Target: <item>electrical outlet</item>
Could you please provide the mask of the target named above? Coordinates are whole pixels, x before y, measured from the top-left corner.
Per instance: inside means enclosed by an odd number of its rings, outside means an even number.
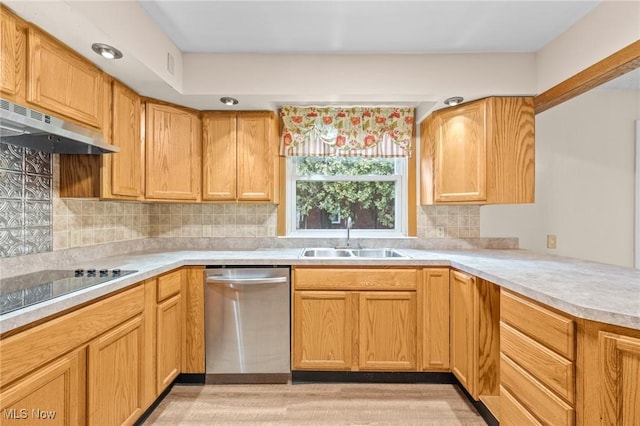
[[[445,229],[443,226],[439,226],[437,227],[436,228],[436,238],[444,238],[445,236]]]
[[[556,249],[557,247],[557,236],[554,234],[548,234],[547,237],[547,248],[552,249]]]

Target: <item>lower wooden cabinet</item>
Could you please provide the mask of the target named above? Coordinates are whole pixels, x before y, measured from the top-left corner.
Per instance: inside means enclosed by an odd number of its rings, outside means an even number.
[[[424,268],[423,273],[423,289],[417,293],[420,298],[418,304],[419,308],[418,319],[419,328],[418,334],[418,341],[422,346],[422,369],[426,371],[449,371],[450,365],[450,284],[448,268]]]
[[[417,370],[416,353],[416,292],[360,292],[358,305],[359,311],[358,343],[359,355],[359,368],[363,370],[411,371]]]
[[[121,425],[134,424],[157,397],[181,372],[204,373],[204,319],[202,267],[185,267],[151,279],[76,310],[43,322],[19,332],[0,337],[0,424],[100,425]]]
[[[371,268],[295,268],[294,273],[294,285],[292,331],[292,349],[293,369],[314,370],[416,371],[418,367],[417,356],[417,289],[418,270],[406,268],[382,268],[378,270]],[[366,291],[369,287],[376,291]]]
[[[500,353],[499,317],[500,311],[500,288],[492,283],[459,271],[452,270],[450,276],[450,303],[451,315],[450,319],[451,333],[451,371],[474,399],[482,401],[493,414],[497,415],[499,408],[500,363],[499,357]]]
[[[1,410],[0,424],[8,426],[13,425],[41,424],[73,426],[84,424],[85,381],[84,376],[85,353],[83,349],[63,356],[28,375],[15,384],[0,392]]]
[[[578,424],[591,425],[640,425],[640,330],[636,330],[588,321],[578,322],[578,342],[577,405],[583,409],[578,411]]]
[[[182,310],[181,295],[177,294],[159,303],[157,307],[157,335],[156,339],[157,379],[157,393],[159,394],[170,385],[179,374],[181,370],[182,336]]]
[[[142,315],[138,315],[112,330],[99,337],[88,345],[87,415],[88,425],[123,425],[133,424],[142,414],[145,408],[143,404],[143,394],[144,324]]]
[[[341,291],[295,291],[294,296],[293,323],[293,369],[322,370],[350,370],[352,365],[352,304],[351,300],[353,295],[349,292]]]
[[[530,418],[539,424],[576,425],[575,395],[575,321],[567,316],[503,289],[501,294],[500,339],[500,364],[501,406],[505,407],[506,418],[501,418],[501,424],[519,426],[523,418]]]
[[[451,330],[451,369],[453,373],[463,386],[468,390],[470,394],[475,395],[475,367],[473,349],[477,344],[474,339],[474,328],[472,322],[474,318],[473,307],[475,303],[475,277],[456,271],[451,271],[450,284],[451,316],[450,320]]]

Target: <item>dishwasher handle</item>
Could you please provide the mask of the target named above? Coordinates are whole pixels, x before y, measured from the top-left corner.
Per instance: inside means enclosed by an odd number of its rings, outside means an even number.
[[[236,286],[241,285],[266,285],[282,283],[287,283],[288,278],[284,276],[280,277],[262,278],[230,278],[218,276],[210,276],[206,278],[206,283],[212,283],[230,285]]]

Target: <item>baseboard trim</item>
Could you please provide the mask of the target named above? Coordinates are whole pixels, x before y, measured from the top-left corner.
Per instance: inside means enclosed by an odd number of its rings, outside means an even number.
[[[174,384],[185,385],[201,385],[205,384],[205,373],[181,373],[175,380]]]
[[[446,384],[457,384],[459,383],[453,374],[448,372],[373,372],[351,371],[307,371],[297,370],[292,372],[291,377],[292,383],[313,382],[344,382],[367,383],[423,383]]]
[[[142,415],[134,424],[134,426],[141,426],[162,401],[170,392],[175,382],[175,379],[156,399],[145,411]]]
[[[488,426],[499,426],[499,422],[496,418],[487,407],[485,404],[480,401],[476,401],[468,392],[458,381],[457,386],[463,393],[485,421],[486,421]]]

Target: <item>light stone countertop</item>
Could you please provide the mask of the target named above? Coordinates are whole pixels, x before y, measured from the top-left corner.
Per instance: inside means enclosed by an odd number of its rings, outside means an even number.
[[[4,333],[93,300],[176,268],[189,265],[334,265],[369,266],[450,266],[479,277],[577,317],[636,329],[640,329],[640,270],[568,258],[538,254],[522,250],[432,250],[396,249],[410,258],[374,259],[300,259],[301,248],[273,248],[243,251],[210,251],[204,250],[146,251],[96,259],[89,262],[75,263],[72,268],[82,267],[134,269],[139,272],[68,294],[0,316],[0,332]]]

